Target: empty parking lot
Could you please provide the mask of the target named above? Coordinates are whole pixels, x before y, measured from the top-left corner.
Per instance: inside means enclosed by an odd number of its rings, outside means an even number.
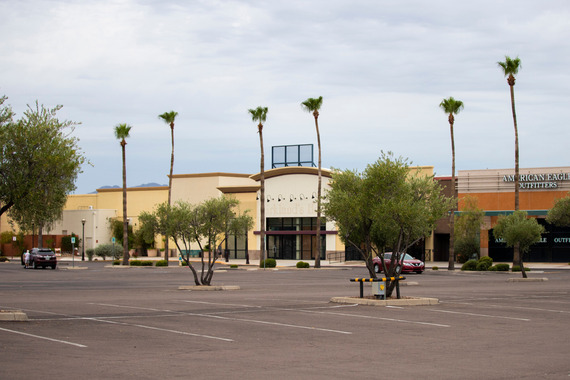
[[[178,287],[193,284],[189,269],[176,267],[115,269],[96,262],[84,264],[87,269],[27,270],[14,263],[0,264],[0,309],[21,309],[30,317],[28,322],[0,322],[0,378],[25,379],[41,377],[46,379],[87,378],[163,379],[178,378],[358,378],[368,377],[431,378],[568,378],[570,372],[568,326],[570,319],[570,271],[531,272],[530,277],[548,277],[546,282],[511,283],[506,280],[521,274],[432,271],[406,277],[418,285],[402,287],[403,296],[436,297],[441,303],[431,306],[397,307],[354,306],[329,303],[332,296],[358,296],[358,285],[349,282],[349,278],[367,276],[363,267],[348,267],[314,270],[229,270],[215,273],[213,284],[240,286],[237,291],[182,291]]]

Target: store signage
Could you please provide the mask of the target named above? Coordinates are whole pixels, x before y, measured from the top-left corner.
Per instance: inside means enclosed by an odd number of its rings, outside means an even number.
[[[545,173],[541,174],[519,174],[519,189],[555,189],[559,187],[559,182],[566,181],[570,181],[570,173]],[[503,175],[503,182],[515,182],[515,174],[511,175]]]

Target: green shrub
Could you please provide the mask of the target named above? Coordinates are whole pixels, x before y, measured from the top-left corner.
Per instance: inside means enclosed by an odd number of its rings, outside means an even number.
[[[130,266],[152,266],[153,262],[149,260],[130,260],[129,263]]]
[[[477,265],[478,261],[476,260],[469,260],[463,264],[461,268],[462,271],[474,271],[477,269]]]
[[[481,262],[488,262],[490,267],[493,263],[493,259],[491,257],[487,256],[481,256],[478,261]]]
[[[439,267],[438,266],[434,266],[433,265],[432,270],[439,270]]]
[[[503,263],[499,264],[497,264],[490,268],[491,270],[502,271],[509,271],[510,267],[509,264]],[[491,269],[494,268],[496,269]]]
[[[521,271],[521,267],[518,265],[514,265],[512,268],[512,272],[519,272]],[[531,269],[527,267],[525,267],[525,271],[531,271]]]
[[[121,261],[119,260],[113,260],[112,263],[112,265],[121,265]]]
[[[113,258],[111,259],[117,260],[121,258],[123,253],[123,247],[119,245],[107,244],[103,244],[98,246],[95,248],[95,255],[96,255],[100,257],[104,260],[108,257]]]
[[[92,248],[90,248],[85,251],[88,259],[88,261],[93,261],[93,258],[95,254],[95,250]]]
[[[300,261],[298,263],[297,261],[296,267],[299,268],[310,268],[310,264],[306,262]]]
[[[238,265],[236,264],[231,264],[230,267],[232,269],[237,269],[238,267]]]
[[[155,266],[158,267],[164,267],[168,266],[168,264],[167,260],[158,260],[157,262],[156,260]]]
[[[491,257],[487,256],[481,256],[477,262],[476,270],[479,271],[485,271],[490,270],[488,269],[492,267],[493,260]]]
[[[260,268],[275,268],[276,266],[276,260],[272,258],[267,258],[269,259],[266,259],[260,263]]]
[[[476,266],[476,270],[479,271],[485,271],[489,270],[489,268],[493,265],[489,265],[489,263],[485,261],[478,261]]]

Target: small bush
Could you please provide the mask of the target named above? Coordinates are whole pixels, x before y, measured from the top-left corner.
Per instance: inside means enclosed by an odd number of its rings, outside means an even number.
[[[9,262],[8,257],[4,256],[0,256],[0,262]]]
[[[438,269],[439,271],[439,267],[437,266],[433,266],[432,269],[433,270],[437,271]]]
[[[489,264],[489,268],[493,263],[493,259],[491,257],[487,256],[481,256],[478,261],[481,262],[488,262]]]
[[[512,272],[519,272],[521,271],[521,267],[518,265],[514,265],[512,268]],[[531,271],[531,269],[527,267],[525,267],[525,271]]]
[[[85,251],[88,259],[88,261],[93,261],[93,258],[95,254],[95,250],[92,248],[90,248]]]
[[[97,246],[95,249],[95,255],[99,256],[100,257],[104,260],[108,257],[117,260],[122,257],[123,251],[123,247],[118,245],[108,244],[104,244]]]
[[[493,260],[491,257],[487,256],[481,256],[477,262],[476,270],[479,271],[485,271],[490,270],[488,269],[492,267]]]
[[[158,260],[157,262],[156,260],[155,266],[158,267],[164,267],[168,266],[168,264],[167,260]]]
[[[463,264],[461,268],[462,271],[474,271],[477,269],[477,265],[478,261],[476,260],[469,260]]]
[[[306,262],[300,261],[298,263],[297,261],[296,267],[299,268],[310,268],[310,264]]]
[[[113,260],[112,265],[121,265],[121,261],[119,260]]]
[[[238,265],[236,264],[231,264],[230,267],[232,269],[237,269],[238,267]]]
[[[484,261],[478,261],[476,266],[476,270],[479,271],[485,271],[489,270],[489,268],[493,265],[489,265],[489,263]]]
[[[130,266],[152,266],[153,264],[153,262],[149,260],[130,260],[129,263]]]
[[[269,259],[266,259],[260,263],[260,268],[275,268],[276,266],[276,260],[272,258],[267,258]]]
[[[509,271],[510,267],[509,264],[503,263],[499,264],[497,264],[491,267],[490,270],[503,271]]]

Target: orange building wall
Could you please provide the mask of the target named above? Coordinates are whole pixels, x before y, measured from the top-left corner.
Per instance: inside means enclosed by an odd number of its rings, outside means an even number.
[[[501,192],[489,193],[479,193],[459,194],[459,212],[464,206],[463,198],[467,195],[478,199],[478,207],[486,211],[514,210],[514,192]],[[552,208],[555,201],[568,195],[567,191],[554,191],[519,191],[519,208],[522,210],[548,210]]]

